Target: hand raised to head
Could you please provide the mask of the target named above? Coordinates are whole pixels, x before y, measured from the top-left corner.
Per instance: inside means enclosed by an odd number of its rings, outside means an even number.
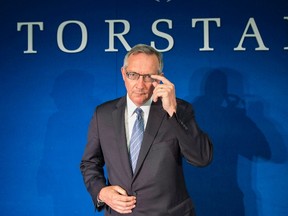
[[[151,75],[151,78],[155,79],[156,81],[153,82],[153,85],[155,88],[153,92],[153,101],[155,102],[160,98],[162,101],[163,109],[168,113],[170,117],[176,112],[177,105],[176,100],[175,87],[173,83],[172,83],[162,75]]]

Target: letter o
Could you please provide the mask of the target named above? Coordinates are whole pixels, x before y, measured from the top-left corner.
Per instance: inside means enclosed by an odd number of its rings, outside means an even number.
[[[84,23],[81,22],[76,20],[67,20],[69,21],[62,22],[59,26],[57,32],[57,42],[59,49],[63,51],[63,52],[70,53],[75,53],[80,52],[84,50],[87,44],[87,37],[88,39],[87,29]],[[79,26],[81,30],[82,36],[81,44],[80,45],[77,49],[71,50],[69,50],[64,46],[63,41],[63,34],[64,28],[69,24],[75,24]]]

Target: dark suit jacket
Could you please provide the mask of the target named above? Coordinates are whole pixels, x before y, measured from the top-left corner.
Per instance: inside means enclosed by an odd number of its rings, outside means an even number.
[[[111,185],[118,185],[127,191],[128,195],[135,195],[137,198],[136,206],[131,215],[140,216],[164,216],[168,215],[179,216],[189,216],[194,215],[194,207],[186,189],[182,167],[182,156],[190,163],[196,166],[205,166],[210,163],[212,156],[212,145],[208,137],[197,127],[191,105],[183,100],[177,99],[177,114],[170,118],[166,111],[163,110],[161,100],[156,103],[152,103],[136,168],[134,176],[132,173],[127,147],[124,118],[126,103],[126,97],[111,101],[98,106],[91,121],[89,129],[88,142],[80,166],[81,170],[87,189],[91,195],[96,207],[97,199],[97,195],[104,186]],[[108,206],[104,206],[106,216],[111,215],[120,215]],[[103,167],[105,163],[107,171],[107,178],[105,178]]]

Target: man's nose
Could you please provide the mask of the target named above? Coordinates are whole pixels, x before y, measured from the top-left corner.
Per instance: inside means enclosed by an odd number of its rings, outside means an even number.
[[[144,85],[145,81],[144,83],[144,79],[143,76],[140,76],[137,81],[137,86],[139,86],[139,87]]]

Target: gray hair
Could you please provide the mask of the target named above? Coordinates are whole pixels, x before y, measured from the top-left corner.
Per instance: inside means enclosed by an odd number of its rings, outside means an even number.
[[[149,55],[156,55],[157,58],[159,62],[159,65],[158,74],[161,74],[163,69],[163,58],[162,53],[158,52],[157,50],[152,47],[145,44],[137,44],[126,54],[124,58],[123,66],[125,69],[128,65],[127,60],[129,56],[134,54],[143,53]]]

